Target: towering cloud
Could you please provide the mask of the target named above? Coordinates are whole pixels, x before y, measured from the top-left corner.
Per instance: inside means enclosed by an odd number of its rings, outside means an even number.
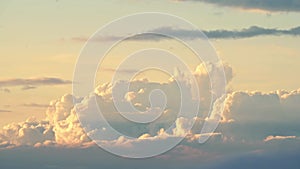
[[[290,91],[279,90],[267,93],[238,91],[227,94],[225,97],[214,102],[213,109],[219,109],[221,104],[225,105],[224,112],[214,111],[211,113],[217,113],[210,119],[204,118],[209,108],[208,104],[210,99],[209,80],[207,71],[217,71],[216,67],[221,65],[213,65],[208,64],[198,66],[194,73],[198,82],[202,96],[200,102],[199,117],[195,118],[196,120],[195,126],[190,130],[192,119],[185,117],[177,117],[178,99],[176,99],[176,86],[172,80],[168,83],[158,83],[145,80],[132,81],[129,93],[121,93],[123,98],[118,102],[132,102],[138,110],[145,111],[150,106],[148,97],[150,92],[154,89],[160,89],[164,91],[168,100],[168,104],[162,115],[155,123],[147,124],[134,125],[126,120],[118,113],[113,105],[112,91],[123,86],[125,82],[120,82],[113,85],[108,83],[100,86],[95,89],[95,95],[104,115],[114,128],[127,135],[137,138],[132,140],[121,137],[111,140],[102,140],[112,146],[126,146],[136,144],[145,144],[149,141],[161,141],[164,139],[170,139],[178,137],[183,137],[187,134],[185,144],[192,144],[196,142],[200,136],[199,133],[204,121],[211,120],[216,117],[221,117],[222,121],[216,133],[206,133],[204,134],[214,136],[213,141],[224,144],[229,144],[234,141],[236,145],[248,143],[262,145],[268,142],[272,143],[279,140],[294,139],[300,136],[300,129],[297,124],[300,117],[300,90]],[[68,93],[57,100],[52,101],[48,107],[45,120],[39,121],[32,117],[21,123],[13,123],[6,126],[0,131],[0,148],[4,148],[24,145],[37,146],[75,146],[80,147],[94,144],[89,138],[82,127],[77,117],[76,110],[73,102],[80,103],[88,101],[89,97],[84,98],[76,98]],[[233,75],[231,66],[225,65],[224,69],[228,80],[230,81]],[[186,95],[184,99],[193,103],[192,95]],[[173,122],[175,124],[168,134],[164,132]],[[104,133],[107,128],[100,128]],[[96,117],[89,117],[91,121]]]

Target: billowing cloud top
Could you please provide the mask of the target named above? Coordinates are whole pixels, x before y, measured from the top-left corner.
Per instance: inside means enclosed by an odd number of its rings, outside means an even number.
[[[100,86],[95,89],[95,95],[101,108],[104,110],[103,114],[110,121],[112,126],[120,132],[136,138],[134,139],[128,139],[121,137],[114,139],[103,138],[102,142],[110,146],[116,146],[120,148],[127,148],[135,144],[147,144],[147,142],[160,141],[174,138],[187,136],[183,143],[183,147],[178,148],[190,151],[207,158],[219,153],[218,147],[222,149],[227,148],[231,151],[254,151],[258,149],[268,150],[277,147],[277,142],[285,142],[287,147],[299,144],[300,128],[298,124],[299,115],[300,90],[290,91],[280,90],[266,93],[260,92],[252,92],[238,91],[226,94],[224,101],[225,107],[224,112],[213,111],[212,113],[218,113],[214,117],[221,116],[221,122],[217,130],[213,133],[203,134],[212,136],[208,143],[201,147],[197,141],[203,135],[199,134],[201,128],[204,122],[208,120],[215,120],[205,118],[210,100],[207,98],[209,89],[210,88],[204,87],[208,80],[207,74],[203,69],[203,65],[199,65],[195,72],[200,88],[204,95],[201,100],[199,115],[193,128],[189,130],[191,123],[191,119],[184,117],[176,117],[177,100],[171,98],[161,118],[154,123],[150,124],[146,124],[134,125],[121,117],[113,107],[111,95],[113,88],[119,88],[122,83],[117,85],[105,84]],[[80,103],[85,101],[89,98],[80,98],[67,94],[57,100],[52,101],[49,105],[46,113],[47,117],[41,121],[34,118],[30,118],[23,122],[10,124],[4,127],[0,133],[0,149],[6,149],[20,146],[49,147],[90,147],[96,144],[87,136],[92,133],[86,133],[79,122],[74,105],[73,101]],[[173,81],[163,84],[145,81],[132,81],[132,87],[129,93],[123,93],[124,98],[121,102],[131,102],[140,110],[146,110],[148,106],[148,96],[150,91],[154,88],[160,88],[173,95]],[[232,70],[230,66],[225,66],[226,75],[229,80],[232,78]],[[165,133],[165,129],[170,125],[171,121],[175,123],[170,133]],[[162,158],[173,158],[172,154],[160,156]],[[217,109],[220,102],[216,101],[213,107]],[[207,71],[213,71],[214,67],[209,65]],[[102,132],[106,132],[106,128],[99,128]],[[173,153],[179,151],[177,148]],[[91,117],[91,123],[94,117]],[[240,147],[235,150],[236,146]]]

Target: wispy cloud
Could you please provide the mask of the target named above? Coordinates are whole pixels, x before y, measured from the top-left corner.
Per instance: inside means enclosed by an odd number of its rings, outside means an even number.
[[[273,12],[278,12],[276,11],[283,12],[300,12],[300,0],[175,0],[178,1],[186,1],[201,2],[208,3],[220,6],[232,7],[236,8],[249,9],[256,9],[268,11]]]
[[[8,93],[12,92],[7,88],[0,88],[0,91],[7,93]]]
[[[133,73],[138,72],[137,70],[133,69],[121,69],[107,68],[103,68],[102,71],[111,72],[118,72],[126,74],[128,73],[129,74]]]
[[[2,88],[5,87],[9,87],[22,86],[22,88],[20,89],[25,90],[34,89],[38,86],[47,86],[60,85],[71,84],[72,81],[54,77],[39,77],[37,78],[22,78],[8,79],[4,79],[0,80],[0,88],[4,89],[7,92],[11,91],[10,90],[6,88]]]
[[[25,90],[29,90],[36,89],[38,87],[34,86],[24,86],[20,89]]]
[[[31,103],[26,103],[21,105],[24,107],[33,107],[42,108],[49,107],[49,105],[47,104]]]
[[[296,139],[296,136],[269,136],[265,138],[264,141],[265,142],[271,141],[274,140],[281,140],[292,139]]]
[[[8,110],[0,109],[0,113],[10,112],[12,111]]]
[[[297,27],[285,30],[283,29],[269,28],[265,28],[257,26],[253,26],[251,27],[239,30],[220,30],[204,31],[205,34],[210,38],[218,39],[235,38],[247,38],[259,36],[264,36],[268,35],[277,36],[285,35],[294,36],[299,36],[300,34],[300,27]]]
[[[212,30],[204,30],[203,32],[208,38],[215,39],[235,39],[248,38],[260,36],[300,36],[300,26],[289,29],[267,28],[256,26],[250,26],[252,27],[235,30],[228,30],[224,29]],[[157,33],[148,33],[134,36],[125,40],[134,41],[158,41],[170,39],[170,37],[164,35],[171,35],[179,38],[193,40],[199,38],[203,38],[199,31],[200,30],[177,29],[170,27],[162,27],[148,32],[159,32]],[[121,38],[117,36],[109,36],[105,37],[93,38],[93,42],[102,42],[109,41]],[[79,37],[77,38],[72,38],[72,40],[77,41],[87,41],[88,38]]]
[[[263,36],[267,35],[278,36],[284,35],[295,36],[299,36],[300,34],[300,27],[297,27],[289,29],[284,30],[286,29],[269,28],[265,28],[257,26],[251,26],[251,27],[238,30],[227,30],[223,29],[217,30],[204,30],[203,32],[208,38],[217,39],[227,39],[231,38],[235,39],[244,38],[249,38],[259,36]],[[197,30],[177,29],[175,29],[171,27],[163,27],[161,28],[154,31],[156,31],[161,33],[164,34],[164,33],[173,35],[177,37],[188,39],[194,39],[199,38],[199,31]]]

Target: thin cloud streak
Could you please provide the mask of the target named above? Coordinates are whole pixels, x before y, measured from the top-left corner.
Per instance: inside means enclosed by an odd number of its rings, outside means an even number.
[[[9,110],[0,109],[0,113],[2,113],[13,112]]]
[[[21,105],[24,107],[31,107],[42,108],[46,108],[50,106],[48,104],[44,104],[32,103],[26,103]]]
[[[117,72],[127,74],[135,73],[139,71],[138,70],[130,69],[121,69],[107,68],[103,68],[102,71],[111,72],[116,73]]]
[[[24,78],[6,79],[0,80],[0,87],[11,87],[22,86],[21,90],[28,90],[37,88],[37,86],[45,86],[62,85],[71,84],[72,82],[72,81],[54,77],[41,77],[39,78]]]
[[[300,12],[300,0],[175,0],[184,2],[186,1],[207,3],[219,6],[221,6],[245,9],[252,9],[263,10],[271,12]]]
[[[285,35],[294,36],[299,36],[300,34],[300,27],[297,27],[285,30],[281,29],[271,28],[265,28],[256,26],[252,26],[252,27],[240,30],[222,30],[204,31],[204,32],[209,38],[218,39],[227,39],[231,38],[236,39],[245,38],[249,38],[259,36],[268,36],[266,35],[279,36]]]
[[[0,88],[0,91],[6,93],[10,93],[11,91],[7,88]]]
[[[206,36],[211,39],[236,39],[249,38],[261,36],[300,36],[300,26],[289,29],[266,28],[257,26],[251,26],[251,27],[238,30],[228,30],[224,29],[203,31]],[[164,36],[164,34],[172,35],[184,39],[193,40],[199,38],[204,38],[198,30],[176,29],[170,27],[162,27],[153,31],[158,32],[161,34],[148,33],[131,37],[125,40],[134,41],[156,41],[167,40],[172,37]],[[116,39],[121,39],[117,36],[106,36],[108,37],[95,38],[94,41],[99,42],[112,41]],[[83,42],[88,40],[88,38],[80,37],[75,37],[70,40]]]

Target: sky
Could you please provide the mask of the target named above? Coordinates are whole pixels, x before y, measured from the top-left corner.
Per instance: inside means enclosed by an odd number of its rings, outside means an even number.
[[[35,0],[14,1],[2,0],[0,4],[0,126],[0,168],[96,168],[100,166],[104,168],[163,168],[265,168],[298,168],[300,164],[297,159],[299,155],[300,127],[297,120],[300,116],[300,82],[296,76],[300,71],[300,23],[300,0],[267,0],[263,1],[249,0],[161,0],[157,1],[143,0],[82,1],[60,0],[51,0],[43,2]],[[113,46],[96,69],[93,95],[72,95],[74,86],[82,84],[75,81],[78,62],[90,45],[100,50],[133,29],[146,29],[150,24],[150,30],[173,35],[198,46],[198,30],[178,27],[153,25],[164,18],[154,18],[146,21],[141,18],[140,22],[121,26],[104,32],[105,36],[88,41],[97,31],[121,17],[146,12],[164,13],[182,18],[207,36],[210,46],[218,56],[223,64],[206,62],[198,58],[194,52],[178,40],[155,35],[131,37]],[[150,150],[143,145],[160,145],[152,150],[175,140],[182,140],[178,145],[152,158],[140,159],[130,159],[117,156],[136,157]],[[121,133],[135,138],[114,136],[107,138],[108,126],[99,120],[96,108],[91,106],[94,98],[102,111],[103,117],[110,120],[110,125]],[[122,116],[144,119],[136,111],[147,111],[140,114],[158,121],[148,124],[131,124]],[[211,98],[211,87],[221,85],[224,75],[226,79],[226,93],[219,98]],[[177,116],[182,100],[186,103],[183,109],[191,113],[194,107],[200,107],[195,118]],[[114,92],[120,98],[117,103],[126,109],[120,117],[112,99]],[[156,69],[140,71],[144,65],[160,65],[169,70],[164,72]],[[206,122],[210,124],[219,124],[215,130],[199,134]],[[210,135],[209,141],[199,145],[198,139]],[[157,93],[151,101],[151,92],[157,88],[165,94]],[[198,98],[193,89],[193,79],[200,94]],[[111,81],[117,71],[119,74],[116,85]],[[161,48],[157,51],[142,51],[146,48]],[[85,63],[87,73],[94,63]],[[127,110],[128,103],[132,104],[137,109]],[[84,106],[84,110],[76,109],[75,103]],[[179,61],[171,58],[171,53],[179,57]],[[130,83],[129,92],[122,91]],[[181,87],[184,94],[180,95],[177,89]],[[135,75],[127,81],[118,81],[129,77]],[[167,98],[167,105],[159,105]],[[133,58],[127,62],[123,62],[129,56]],[[86,112],[92,112],[89,117],[84,116]],[[118,68],[121,62],[126,66]],[[100,136],[94,133],[100,129]]]

